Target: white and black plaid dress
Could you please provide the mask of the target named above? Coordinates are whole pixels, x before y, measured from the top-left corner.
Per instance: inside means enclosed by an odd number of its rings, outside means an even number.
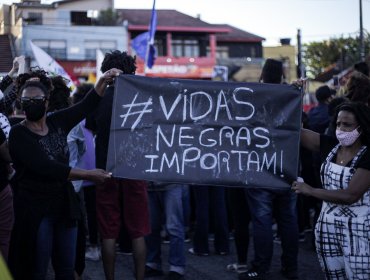
[[[327,279],[370,279],[370,190],[368,190],[359,201],[350,205],[343,205],[327,202],[323,202],[322,209],[315,230],[317,251],[320,263]],[[367,147],[363,146],[359,151],[350,164],[350,166],[341,166],[331,161],[337,153],[339,145],[332,149],[321,168],[321,180],[325,189],[330,190],[346,189],[355,171],[356,164],[366,151]]]

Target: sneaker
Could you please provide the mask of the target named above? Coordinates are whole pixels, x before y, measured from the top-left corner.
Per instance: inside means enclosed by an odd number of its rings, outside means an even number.
[[[215,239],[215,238],[214,234],[211,233],[210,235],[209,233],[208,240],[209,241],[213,242]]]
[[[239,279],[245,279],[252,280],[250,279],[259,280],[263,280],[267,279],[266,277],[267,273],[265,273],[257,272],[256,270],[252,269],[249,270],[245,272],[239,274]]]
[[[165,244],[169,244],[170,243],[170,239],[168,235],[167,235],[162,239],[162,243]]]
[[[296,269],[290,269],[282,268],[281,273],[285,278],[290,279],[298,279],[298,274]]]
[[[273,239],[273,242],[277,244],[281,244],[281,238],[279,236],[275,236]]]
[[[163,272],[162,270],[154,269],[146,265],[145,268],[145,278],[150,277],[156,277],[163,276]]]
[[[300,232],[302,233],[299,233],[299,242],[305,242],[306,241],[306,237],[304,232]]]
[[[191,248],[187,251],[193,255],[200,256],[207,256],[210,254],[208,253],[198,253],[194,251],[194,248]]]
[[[177,280],[184,279],[184,275],[183,275],[179,273],[174,271],[170,271],[165,278],[165,280]]]
[[[235,263],[227,265],[226,270],[230,272],[243,273],[247,272],[248,268],[246,264],[242,264]]]
[[[85,259],[91,261],[99,261],[101,256],[100,251],[98,248],[99,247],[90,247],[85,253]]]
[[[185,243],[189,243],[191,241],[190,237],[188,233],[185,233],[185,237],[184,241]]]

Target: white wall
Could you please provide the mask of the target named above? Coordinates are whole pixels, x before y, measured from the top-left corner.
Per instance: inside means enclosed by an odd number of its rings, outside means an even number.
[[[93,41],[115,41],[116,49],[123,50],[127,50],[128,43],[127,29],[122,26],[109,27],[105,26],[73,26],[67,27],[63,26],[53,26],[32,25],[23,27],[23,37],[17,39],[17,44],[20,48],[20,54],[32,57],[33,56],[29,42],[31,40],[65,40],[67,49],[67,60],[85,60],[85,52],[86,42]]]
[[[113,1],[111,0],[82,0],[78,1],[74,1],[67,3],[60,4],[57,9],[71,10],[76,11],[97,10],[105,10],[109,8],[113,8]]]

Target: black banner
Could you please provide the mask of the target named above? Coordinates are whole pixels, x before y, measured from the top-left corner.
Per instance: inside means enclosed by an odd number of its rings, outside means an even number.
[[[129,75],[122,75],[116,79],[107,168],[116,177],[166,182],[178,182],[213,185],[240,186],[256,186],[270,188],[288,188],[291,181],[297,178],[299,141],[299,133],[301,125],[301,92],[291,85],[278,85],[255,83],[238,83],[152,78]]]

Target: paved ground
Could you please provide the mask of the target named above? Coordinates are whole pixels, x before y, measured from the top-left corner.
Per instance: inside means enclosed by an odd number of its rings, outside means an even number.
[[[187,262],[186,275],[185,279],[190,280],[196,279],[207,280],[218,280],[238,279],[237,274],[226,271],[227,264],[232,263],[236,261],[234,242],[230,240],[231,244],[231,254],[227,256],[212,255],[205,257],[194,256],[189,253],[186,254]],[[306,242],[300,243],[299,260],[299,280],[323,280],[324,278],[319,266],[319,264],[315,253],[312,248],[310,238],[310,233],[307,234]],[[118,255],[116,265],[116,279],[122,279],[129,280],[133,279],[133,265],[132,256]],[[97,262],[87,261],[84,276],[84,280],[97,280],[104,279],[104,275],[101,261]],[[274,256],[269,279],[276,280],[285,279],[280,274],[280,258],[281,250],[279,244],[274,244]],[[163,244],[162,247],[165,261],[168,253],[168,245]],[[250,248],[249,260],[251,261],[253,248]],[[191,246],[191,244],[186,244],[186,252]],[[166,271],[168,267],[165,263],[164,270]],[[163,279],[161,278],[150,278],[153,279]]]

